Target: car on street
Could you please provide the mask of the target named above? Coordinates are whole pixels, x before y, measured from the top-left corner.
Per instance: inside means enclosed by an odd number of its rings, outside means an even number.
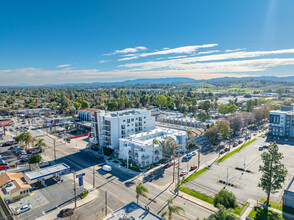
[[[59,215],[59,217],[63,218],[72,216],[74,213],[74,209],[70,208],[66,208],[68,209],[61,210],[58,215]]]
[[[260,151],[264,150],[263,146],[260,146],[259,148],[259,152]]]
[[[264,145],[263,148],[266,149],[270,146],[267,145]]]
[[[196,154],[195,150],[194,152],[191,153],[192,156],[195,156]]]
[[[183,159],[184,160],[188,160],[192,158],[192,155],[190,154],[188,154],[184,156]]]
[[[263,135],[262,134],[262,138],[265,138],[267,136]]]
[[[5,165],[0,165],[0,170],[2,170],[9,169],[9,165],[7,164],[3,164]]]
[[[185,170],[183,170],[180,175],[181,176],[183,176],[187,174],[188,172]]]
[[[198,168],[197,167],[196,165],[192,165],[190,168],[190,170],[194,170]]]
[[[16,152],[16,155],[27,153],[23,150],[20,150]]]
[[[239,144],[236,142],[234,144],[233,142],[233,147],[235,147]]]
[[[102,170],[106,172],[111,172],[112,171],[112,167],[109,165],[103,165]]]
[[[47,161],[42,161],[39,165],[40,168],[48,166],[50,166],[49,162]]]
[[[224,151],[227,152],[229,151],[229,148],[225,148]]]
[[[172,166],[173,164],[170,162],[166,164],[165,163],[164,168],[168,168]]]
[[[28,205],[25,205],[16,210],[16,214],[18,215],[25,212],[29,211],[32,207],[31,204],[26,204]]]
[[[224,154],[225,152],[226,151],[222,150],[221,149],[220,154]]]
[[[238,144],[242,144],[244,142],[240,140],[238,143]]]

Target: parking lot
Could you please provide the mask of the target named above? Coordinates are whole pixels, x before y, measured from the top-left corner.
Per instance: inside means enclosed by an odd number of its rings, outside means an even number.
[[[258,200],[261,197],[265,197],[265,193],[257,186],[261,175],[259,171],[259,165],[262,163],[261,158],[262,151],[258,150],[260,146],[268,145],[270,142],[265,142],[265,138],[258,138],[258,140],[253,143],[219,164],[215,162],[210,169],[194,179],[185,184],[184,187],[188,188],[206,195],[212,197],[219,191],[224,188],[225,188],[234,193],[239,203],[245,203],[249,198]],[[283,162],[288,169],[288,174],[285,186],[293,174],[294,170],[294,145],[285,144],[281,145],[279,144],[280,151],[284,154]],[[282,189],[277,193],[271,195],[271,200],[278,202],[280,201],[282,194]],[[235,167],[244,168],[251,171],[250,173],[237,170]],[[232,186],[225,185],[228,181]],[[218,182],[223,180],[223,183]]]
[[[74,200],[74,190],[73,175],[70,173],[66,175],[63,175],[64,182],[57,182],[52,178],[46,179],[47,187],[42,187],[40,183],[37,182],[33,184],[32,183],[33,191],[32,195],[24,198],[16,202],[9,204],[11,210],[16,210],[20,207],[26,204],[31,204],[32,208],[28,211],[17,216],[23,220],[28,220],[35,219],[44,215],[56,209],[61,209],[65,206],[73,202]],[[85,191],[85,187],[77,187],[77,195],[84,191]],[[77,197],[78,201],[81,198]]]

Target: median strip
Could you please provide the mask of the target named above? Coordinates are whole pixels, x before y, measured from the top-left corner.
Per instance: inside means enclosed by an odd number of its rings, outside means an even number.
[[[251,140],[238,148],[222,157],[215,161],[218,163],[222,162],[226,159],[238,152],[244,148],[252,143],[258,139],[255,139]]]

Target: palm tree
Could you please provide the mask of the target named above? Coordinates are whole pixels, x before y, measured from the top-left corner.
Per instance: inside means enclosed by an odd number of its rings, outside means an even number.
[[[139,203],[139,196],[143,196],[143,197],[147,198],[148,189],[144,186],[142,182],[138,182],[140,183],[136,183],[136,195],[138,205]]]
[[[154,145],[158,145],[161,146],[160,140],[159,142],[155,137],[153,140],[153,144],[152,157],[152,165],[154,162]]]
[[[43,148],[47,146],[45,142],[44,143],[44,139],[40,139],[42,138],[38,139],[36,145],[35,143],[35,147],[41,147],[43,153]]]
[[[209,220],[236,220],[240,218],[237,218],[234,214],[232,209],[227,209],[222,205],[218,205],[218,211],[217,211],[209,217]]]
[[[166,215],[168,215],[168,219],[171,220],[172,220],[172,215],[175,214],[180,214],[180,212],[185,212],[183,208],[179,206],[173,205],[173,198],[170,198],[168,201],[168,211],[165,211],[162,215],[163,218]]]

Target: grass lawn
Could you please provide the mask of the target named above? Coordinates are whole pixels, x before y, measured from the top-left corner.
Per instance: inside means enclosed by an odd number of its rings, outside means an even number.
[[[278,210],[289,213],[290,214],[294,215],[294,209],[286,206],[280,205],[280,204],[276,202],[270,201],[270,202],[269,206]],[[265,205],[266,200],[265,198],[261,198],[259,201],[260,203],[264,203]]]
[[[187,194],[197,198],[204,201],[209,203],[212,204],[213,204],[213,198],[210,197],[194,191],[183,187],[180,187],[179,190]]]
[[[250,203],[246,202],[241,209],[239,208],[235,208],[234,211],[235,214],[240,215],[243,211],[248,205]]]
[[[228,158],[234,154],[238,152],[255,141],[258,139],[255,139],[251,140],[238,148],[222,157],[215,161],[219,163],[223,161]]]
[[[196,177],[201,174],[210,169],[206,167],[202,169],[191,175],[182,181],[181,185],[182,185],[188,182]]]
[[[280,218],[288,220],[290,218],[286,218],[288,217],[282,215],[275,212],[269,211],[266,210],[268,209],[264,209],[259,207],[255,207],[250,213],[248,216],[250,218],[258,220],[276,219],[278,219]]]

